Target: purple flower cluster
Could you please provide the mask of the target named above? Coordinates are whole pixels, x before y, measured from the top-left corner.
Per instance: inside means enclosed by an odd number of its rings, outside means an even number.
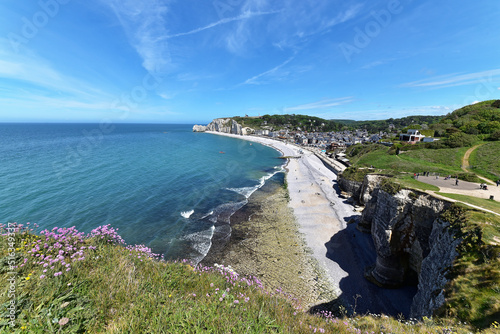
[[[42,268],[42,274],[38,277],[41,279],[48,277],[58,277],[71,270],[71,266],[74,262],[85,260],[89,252],[98,249],[93,245],[89,245],[89,239],[97,243],[126,245],[123,239],[117,232],[117,230],[109,225],[100,226],[94,229],[88,234],[78,231],[74,226],[69,228],[63,228],[55,227],[50,231],[46,229],[40,232],[40,235],[36,235],[33,228],[28,225],[10,223],[8,231],[6,224],[0,224],[0,231],[1,235],[7,235],[7,231],[12,233],[14,225],[15,234],[20,238],[19,247],[16,249],[27,255],[18,267],[23,267],[29,263]],[[163,255],[154,253],[150,248],[143,245],[130,245],[125,248],[130,252],[130,256],[135,256],[140,259],[148,259],[163,260]],[[35,223],[34,228],[39,227]]]
[[[85,259],[84,250],[88,247],[85,247],[85,234],[77,231],[75,227],[67,228],[59,228],[55,227],[50,231],[46,229],[40,232],[40,237],[27,232],[22,235],[22,245],[27,254],[32,257],[32,264],[42,266],[44,274],[40,276],[41,279],[45,278],[47,273],[54,272],[52,275],[56,277],[62,275],[63,271],[71,271],[71,264],[77,261],[81,261]],[[20,266],[23,267],[29,260],[28,256]]]
[[[108,225],[100,226],[92,230],[91,232],[88,236],[88,238],[94,238],[97,240],[101,240],[105,243],[121,244],[125,244],[125,242],[122,238],[117,232],[118,228],[116,229],[110,226],[110,224],[106,224]]]
[[[158,260],[162,260],[164,257],[163,253],[162,255],[158,254],[152,252],[151,248],[148,247],[144,245],[130,245],[125,248],[130,252],[129,255],[131,256],[135,256],[142,261],[142,258],[149,258]]]

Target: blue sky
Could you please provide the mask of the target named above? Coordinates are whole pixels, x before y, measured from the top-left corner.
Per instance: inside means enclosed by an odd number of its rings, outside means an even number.
[[[273,114],[306,114],[331,119],[382,119],[416,115],[442,115],[476,101],[500,98],[500,2],[496,0],[469,1],[391,0],[387,1],[313,0],[50,0],[33,1],[1,0],[0,12],[0,122],[101,122],[206,123],[216,117]]]

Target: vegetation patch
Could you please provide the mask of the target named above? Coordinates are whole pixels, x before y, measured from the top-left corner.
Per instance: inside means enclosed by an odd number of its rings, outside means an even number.
[[[479,147],[473,151],[469,159],[469,162],[471,166],[471,170],[476,173],[493,181],[496,181],[500,179],[500,142],[489,142]]]
[[[404,188],[400,185],[401,184],[394,182],[392,179],[388,178],[383,178],[380,184],[380,188],[387,193],[394,195],[396,194]]]
[[[500,220],[497,216],[467,209],[455,204],[442,214],[441,218],[451,223],[451,227],[455,232],[455,236],[462,240],[457,249],[459,255],[452,267],[449,275],[451,279],[445,289],[446,303],[437,313],[442,316],[455,317],[479,328],[497,328],[500,311],[500,257],[500,246],[494,242],[494,236],[499,234]]]
[[[361,182],[363,182],[365,176],[369,174],[374,172],[374,170],[373,169],[363,168],[347,167],[342,173],[342,177],[347,180]]]
[[[427,319],[423,322],[412,320],[396,319],[379,315],[334,316],[332,312],[326,311],[311,315],[308,311],[301,308],[299,302],[280,290],[267,291],[256,277],[242,277],[229,267],[217,265],[213,267],[194,267],[185,261],[169,263],[161,260],[145,246],[125,246],[114,229],[108,226],[99,229],[100,235],[84,235],[74,229],[56,229],[43,234],[35,234],[35,230],[24,225],[1,225],[0,248],[1,279],[6,281],[15,273],[12,285],[4,285],[0,294],[1,314],[0,331],[16,333],[85,333],[324,333],[370,333],[375,332],[410,333],[469,333],[473,328],[459,324],[453,319]],[[51,261],[54,248],[58,250],[58,261]],[[76,250],[66,250],[76,239],[78,246]],[[13,305],[14,320],[11,324],[9,305]],[[65,265],[69,263],[71,268],[57,275]],[[11,245],[17,255],[12,257]]]

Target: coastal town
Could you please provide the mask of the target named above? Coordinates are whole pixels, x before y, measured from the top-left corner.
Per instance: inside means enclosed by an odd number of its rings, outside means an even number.
[[[214,120],[206,126],[196,125],[192,128],[194,132],[214,131],[214,132],[261,137],[273,139],[287,143],[291,143],[307,149],[318,154],[323,153],[320,157],[328,163],[339,172],[352,165],[344,153],[347,148],[353,145],[359,144],[376,143],[389,147],[393,146],[395,141],[403,142],[413,144],[420,142],[432,142],[440,139],[424,135],[417,129],[408,129],[403,132],[393,124],[389,124],[387,131],[378,131],[375,133],[371,133],[366,129],[359,129],[323,132],[319,131],[308,131],[302,130],[300,126],[295,127],[291,124],[285,124],[277,129],[263,121],[261,127],[257,129],[243,126],[231,118],[222,118]],[[326,125],[321,122],[320,127]],[[416,125],[420,128],[422,125]]]

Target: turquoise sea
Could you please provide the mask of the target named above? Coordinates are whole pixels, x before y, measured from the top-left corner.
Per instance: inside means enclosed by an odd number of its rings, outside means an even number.
[[[278,159],[280,153],[268,147],[238,139],[203,133],[192,133],[192,125],[98,124],[0,124],[0,218],[1,222],[38,223],[41,229],[75,226],[78,230],[88,232],[99,225],[112,224],[128,244],[145,244],[168,259],[188,258],[199,262],[210,248],[212,237],[216,229],[229,230],[229,216],[248,202],[247,198],[268,179],[282,170],[283,159]]]

